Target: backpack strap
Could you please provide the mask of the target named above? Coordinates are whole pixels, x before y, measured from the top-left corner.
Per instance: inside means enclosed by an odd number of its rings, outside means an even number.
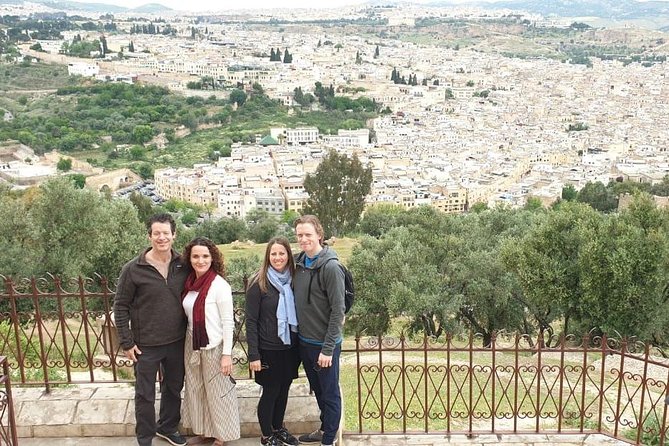
[[[321,291],[325,296],[327,299],[328,295],[327,290],[323,287],[321,282],[320,275],[320,270],[325,267],[326,264],[332,260],[338,260],[335,258],[329,258],[318,268],[316,274],[318,286]],[[310,288],[309,292],[309,294],[311,290]],[[310,280],[310,284],[311,286],[311,282]]]
[[[311,302],[311,290],[313,279],[314,273],[314,269],[310,270],[310,279],[308,289],[307,302],[310,306]],[[318,275],[318,270],[315,270],[317,277]],[[320,281],[321,280],[317,279],[319,284],[319,288],[320,286]]]

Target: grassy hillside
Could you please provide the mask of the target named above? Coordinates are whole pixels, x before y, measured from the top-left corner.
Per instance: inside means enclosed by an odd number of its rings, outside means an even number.
[[[0,90],[4,91],[37,90],[44,90],[57,89],[62,87],[81,84],[82,78],[78,77],[72,77],[68,75],[67,65],[47,64],[36,63],[38,64],[3,64],[0,68]]]

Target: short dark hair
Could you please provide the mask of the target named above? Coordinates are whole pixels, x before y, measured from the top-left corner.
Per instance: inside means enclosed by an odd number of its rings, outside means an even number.
[[[152,229],[152,225],[155,223],[169,223],[170,225],[172,234],[175,234],[176,230],[176,225],[175,221],[172,216],[168,213],[162,213],[160,214],[156,214],[151,217],[147,223],[147,231],[150,236]]]

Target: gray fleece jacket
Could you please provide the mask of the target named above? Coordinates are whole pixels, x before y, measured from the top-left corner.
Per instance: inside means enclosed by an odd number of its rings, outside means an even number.
[[[338,259],[335,251],[326,246],[319,254],[316,262],[309,267],[305,266],[306,253],[302,252],[295,258],[297,268],[293,283],[300,340],[305,343],[317,346],[322,346],[321,352],[325,355],[331,356],[336,345],[341,343],[345,307],[344,298],[345,291],[344,274],[339,265],[339,261],[329,259]],[[319,274],[321,286],[328,292],[324,294],[319,285],[317,274]]]

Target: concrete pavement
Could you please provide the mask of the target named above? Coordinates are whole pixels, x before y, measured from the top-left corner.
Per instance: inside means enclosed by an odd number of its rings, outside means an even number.
[[[499,445],[508,446],[620,446],[628,444],[600,435],[589,435],[585,434],[571,435],[482,435],[470,438],[460,435],[445,436],[441,435],[345,435],[343,440],[344,446],[481,446]],[[20,446],[136,446],[135,438],[131,437],[79,437],[75,438],[20,438]],[[259,437],[246,438],[226,443],[227,446],[260,446]],[[171,446],[166,441],[155,439],[153,445],[158,446]]]
[[[12,388],[20,446],[135,446],[134,429],[134,390],[130,384],[84,384],[55,388],[48,394],[41,388]],[[340,446],[437,446],[441,445],[482,446],[497,444],[508,446],[542,446],[555,445],[564,446],[623,445],[628,444],[602,435],[576,434],[532,434],[526,435],[490,434],[470,436],[460,435],[367,435],[347,434],[340,440]],[[313,431],[320,424],[318,407],[305,382],[299,380],[292,386],[286,418],[286,427],[295,434]],[[261,389],[253,381],[238,381],[237,390],[240,411],[242,439],[227,443],[228,446],[260,446],[256,409],[257,401]],[[167,441],[157,438],[153,441],[153,446],[170,446]]]
[[[117,446],[138,446],[134,437],[72,437],[70,438],[22,438],[19,440],[20,446]],[[259,438],[244,438],[242,439],[226,443],[227,446],[260,446]],[[160,439],[154,439],[153,446],[170,446],[170,443]],[[211,445],[211,443],[200,443],[201,446],[206,446]]]

